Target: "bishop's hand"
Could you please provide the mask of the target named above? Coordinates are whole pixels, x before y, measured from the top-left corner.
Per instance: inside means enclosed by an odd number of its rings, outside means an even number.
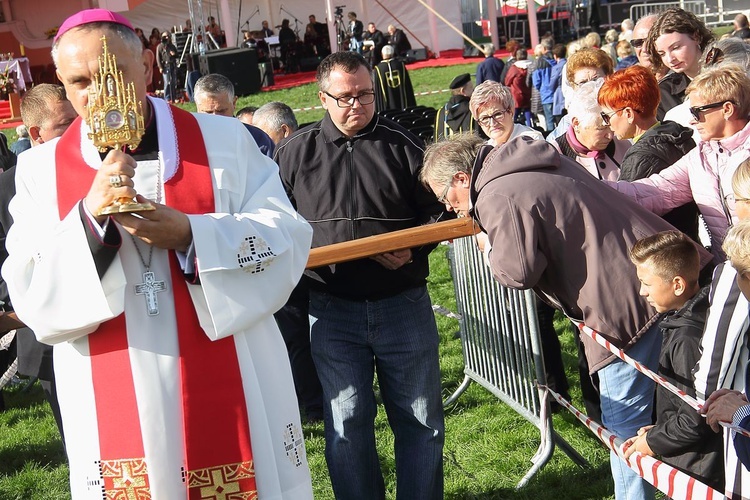
[[[103,208],[112,204],[120,198],[133,198],[136,194],[132,177],[135,175],[136,161],[120,150],[111,149],[104,159],[96,175],[89,191],[84,201],[86,207],[91,214],[98,214]],[[96,215],[96,219],[101,225],[106,220],[107,216]]]
[[[192,241],[192,231],[187,215],[173,208],[150,201],[156,210],[140,212],[136,215],[131,213],[123,213],[113,214],[112,217],[130,234],[157,248],[172,249],[182,252],[186,252]],[[145,197],[138,195],[135,200],[140,203],[150,202]]]

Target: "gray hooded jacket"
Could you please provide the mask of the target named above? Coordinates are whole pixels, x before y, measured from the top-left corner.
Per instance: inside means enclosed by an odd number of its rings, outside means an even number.
[[[597,180],[571,159],[561,156],[549,143],[519,137],[490,151],[487,147],[480,152],[474,166],[471,185],[472,215],[488,234],[492,247],[489,258],[494,277],[504,286],[523,289],[532,288],[556,307],[600,333],[618,347],[626,349],[634,344],[656,317],[655,312],[639,294],[639,283],[635,267],[628,258],[629,250],[638,239],[673,228],[659,217]],[[583,340],[591,372],[595,372],[611,362],[614,356],[583,335]],[[711,261],[708,252],[700,248],[703,264]]]

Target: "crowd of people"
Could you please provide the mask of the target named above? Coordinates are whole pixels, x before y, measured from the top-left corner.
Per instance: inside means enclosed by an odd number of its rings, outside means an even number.
[[[84,10],[64,21],[54,41],[53,58],[63,86],[40,84],[23,96],[18,143],[0,145],[14,161],[0,177],[1,330],[16,330],[20,372],[41,379],[67,449],[73,498],[83,498],[92,486],[113,497],[127,489],[117,471],[136,474],[141,495],[182,499],[191,488],[226,487],[219,479],[231,468],[237,493],[287,499],[313,498],[301,424],[323,420],[328,470],[337,499],[380,499],[386,494],[375,442],[375,374],[393,435],[398,499],[443,499],[443,447],[445,439],[437,329],[426,285],[431,244],[303,271],[309,249],[457,217],[473,217],[484,231],[475,237],[496,279],[506,287],[535,289],[549,386],[566,397],[569,389],[552,320],[555,309],[591,328],[702,404],[700,412],[582,334],[577,339],[585,410],[626,443],[610,459],[616,499],[653,499],[654,489],[623,462],[635,453],[655,456],[734,499],[750,496],[750,439],[721,426],[727,422],[750,430],[750,407],[746,394],[750,365],[750,48],[747,17],[737,16],[733,33],[719,40],[693,13],[675,7],[622,25],[621,33],[591,34],[567,47],[546,36],[533,51],[509,42],[510,58],[503,63],[488,44],[474,82],[467,72],[450,81],[451,99],[437,114],[434,143],[428,145],[379,111],[415,103],[408,78],[393,25],[389,38],[349,13],[354,44],[323,58],[317,71],[318,96],[326,114],[320,121],[300,128],[292,110],[283,101],[237,110],[233,83],[221,73],[197,78],[193,92],[197,114],[186,113],[166,100],[146,95],[157,71],[170,82],[171,33],[157,31],[155,51],[124,17],[103,9]],[[138,147],[97,151],[88,127],[88,84],[97,74],[103,38],[144,106],[145,131]],[[151,203],[152,211],[109,214],[103,209],[119,198]],[[320,28],[310,15],[310,36]]]
[[[720,39],[692,13],[675,7],[623,25],[622,33],[606,33],[604,46],[595,32],[565,47],[546,37],[535,50],[536,60],[529,62],[527,50],[513,42],[504,68],[490,52],[477,71],[477,86],[454,94],[445,109],[444,117],[465,99],[473,119],[490,140],[472,132],[466,122],[452,127],[436,124],[444,138],[427,147],[421,177],[448,209],[477,219],[487,234],[478,239],[496,278],[507,287],[532,288],[547,302],[595,330],[702,404],[700,414],[682,399],[651,382],[582,334],[586,372],[582,372],[581,385],[593,383],[595,402],[584,394],[587,411],[625,441],[624,457],[637,452],[657,457],[732,498],[746,498],[750,490],[748,462],[750,440],[721,427],[720,421],[748,427],[750,410],[745,393],[749,353],[747,347],[750,310],[744,294],[750,244],[745,219],[750,174],[749,121],[750,47],[745,41],[748,21],[742,13],[735,18],[734,30]],[[654,488],[642,480],[613,451],[611,459],[616,498],[653,498]],[[614,282],[618,283],[616,298],[609,299]],[[611,241],[604,234],[619,235]]]

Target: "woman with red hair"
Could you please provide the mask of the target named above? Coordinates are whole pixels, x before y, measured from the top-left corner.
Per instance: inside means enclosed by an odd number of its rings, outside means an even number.
[[[619,180],[632,181],[644,178],[661,171],[670,166],[695,147],[692,130],[670,121],[659,123],[655,117],[660,100],[660,90],[657,80],[650,70],[641,66],[631,66],[607,77],[598,93],[598,101],[602,109],[602,118],[618,139],[633,139],[634,143],[627,151],[621,162]],[[689,236],[697,241],[698,235],[698,210],[696,204],[692,201],[665,214],[663,218]]]

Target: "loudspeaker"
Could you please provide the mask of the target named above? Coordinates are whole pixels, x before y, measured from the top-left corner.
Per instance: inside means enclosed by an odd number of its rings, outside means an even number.
[[[260,75],[261,87],[268,87],[274,85],[273,67],[271,62],[262,62],[258,64],[259,73]]]
[[[412,49],[408,50],[405,56],[408,59],[412,59],[416,61],[427,60],[427,53],[425,48],[420,48],[418,49]]]
[[[214,73],[222,74],[231,80],[235,89],[235,95],[242,96],[259,92],[261,87],[260,73],[258,69],[257,53],[254,49],[242,48],[231,48],[211,51],[200,55],[200,70],[203,75]]]
[[[306,72],[311,71],[315,71],[321,61],[321,57],[308,57],[300,59],[299,63],[300,67],[300,71]]]

